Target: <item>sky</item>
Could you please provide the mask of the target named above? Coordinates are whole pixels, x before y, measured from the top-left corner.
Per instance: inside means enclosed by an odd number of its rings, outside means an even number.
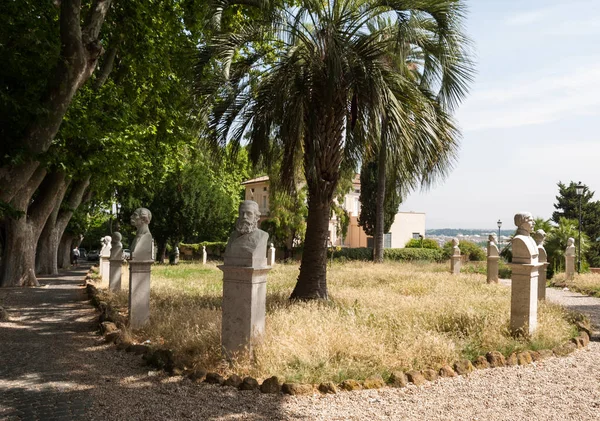
[[[600,0],[572,1],[560,0],[466,0],[469,7],[465,30],[474,42],[477,73],[469,95],[455,114],[463,134],[458,160],[449,176],[427,191],[412,193],[400,207],[400,211],[426,212],[426,229],[443,228],[476,228],[497,230],[496,220],[503,220],[502,229],[514,229],[513,214],[527,210],[536,217],[551,218],[558,191],[557,183],[581,182],[597,193],[592,200],[600,200],[600,42]]]

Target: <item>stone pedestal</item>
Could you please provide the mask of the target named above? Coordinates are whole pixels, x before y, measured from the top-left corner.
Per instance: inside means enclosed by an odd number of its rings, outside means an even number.
[[[453,274],[460,274],[461,260],[461,256],[459,255],[454,255],[452,256],[451,257],[451,265],[450,272]]]
[[[202,260],[203,265],[206,265],[207,260],[207,256],[206,247],[204,246],[203,245]]]
[[[109,282],[110,274],[110,264],[109,257],[100,256],[99,267],[99,272],[101,276],[102,282]]]
[[[129,263],[129,324],[131,329],[138,329],[142,327],[149,321],[150,311],[150,290],[151,268],[154,260],[131,260]]]
[[[498,271],[499,265],[499,257],[498,257],[491,256],[487,257],[487,283],[498,283],[499,279]]]
[[[511,307],[510,328],[513,333],[527,333],[531,334],[537,329],[538,273],[539,268],[543,267],[543,263],[519,264],[510,264],[512,272],[511,301]]]
[[[539,268],[538,281],[538,300],[545,300],[546,298],[546,292],[547,270],[547,266],[550,264],[547,262],[543,262],[541,267]]]
[[[251,352],[253,344],[260,339],[265,329],[266,297],[266,288],[267,274],[271,268],[267,267],[257,268],[220,265],[219,269],[223,271],[222,336],[222,346],[224,355],[230,357],[237,353],[246,351]]]
[[[121,289],[122,270],[123,260],[121,259],[110,259],[109,280],[109,290],[114,292],[115,291],[120,291]]]
[[[569,280],[574,280],[575,268],[575,256],[573,255],[566,255],[565,258],[565,265],[566,279]]]
[[[272,242],[268,250],[268,252],[267,261],[270,266],[274,266],[275,264],[275,254],[276,250],[273,245],[273,243]]]

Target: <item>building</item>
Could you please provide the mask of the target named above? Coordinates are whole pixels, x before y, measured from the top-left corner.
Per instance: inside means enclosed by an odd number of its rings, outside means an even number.
[[[334,214],[329,223],[329,233],[332,244],[344,247],[372,247],[372,237],[367,236],[363,229],[358,224],[358,218],[360,211],[360,180],[357,174],[352,183],[352,189],[344,196],[343,208],[349,213],[349,224],[346,236],[342,238],[337,235],[337,228],[338,222]],[[384,248],[403,248],[408,241],[413,238],[418,238],[425,235],[425,213],[417,212],[398,212],[388,234],[384,234]],[[241,183],[245,188],[245,199],[257,202],[261,213],[261,222],[269,216],[269,176],[263,176]]]

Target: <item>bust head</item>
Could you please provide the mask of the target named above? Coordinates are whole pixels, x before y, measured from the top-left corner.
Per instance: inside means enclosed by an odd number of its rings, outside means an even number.
[[[514,222],[518,229],[524,232],[519,235],[522,235],[525,233],[530,234],[534,227],[535,223],[532,216],[530,212],[521,212],[514,215]]]
[[[573,246],[574,248],[574,242],[575,242],[574,238],[570,237],[569,239],[568,237],[567,243],[567,247],[571,247]]]
[[[145,208],[137,208],[133,213],[130,220],[131,224],[132,225],[139,229],[141,227],[150,223],[152,216],[151,212]]]
[[[541,229],[537,229],[532,235],[537,245],[539,246],[543,245],[544,240],[546,235],[545,231]]]
[[[452,245],[453,247],[457,247],[459,244],[459,242],[458,237],[457,239],[456,237],[452,239]]]
[[[236,222],[236,229],[238,233],[242,234],[246,234],[251,233],[256,230],[260,215],[258,204],[256,202],[249,200],[245,200],[240,204],[239,209],[239,216]]]
[[[122,237],[121,233],[115,231],[114,233],[113,231],[112,237],[111,235],[112,240],[111,242],[113,245],[121,242],[122,238]]]
[[[488,237],[488,241],[491,242],[496,243],[497,241],[496,235],[494,234],[490,234]]]
[[[106,236],[102,237],[101,241],[103,245],[104,246],[105,246],[111,243],[112,239],[112,237],[110,236]]]

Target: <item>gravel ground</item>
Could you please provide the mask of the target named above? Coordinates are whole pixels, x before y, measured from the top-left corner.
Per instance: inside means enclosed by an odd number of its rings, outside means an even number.
[[[11,322],[0,323],[0,353],[3,357],[0,367],[0,419],[18,419],[67,420],[74,419],[113,420],[437,420],[600,420],[600,342],[591,342],[589,347],[562,358],[552,358],[527,366],[482,370],[465,377],[443,379],[418,387],[412,385],[402,389],[386,389],[297,397],[246,392],[205,384],[196,384],[182,377],[169,377],[144,367],[139,356],[118,351],[92,332],[96,316],[86,300],[79,285],[83,273],[73,272],[54,280],[48,279],[46,288],[0,291],[0,301],[11,309]],[[580,294],[548,289],[548,299],[561,301],[591,315],[593,320],[600,318],[600,299],[582,298]]]

